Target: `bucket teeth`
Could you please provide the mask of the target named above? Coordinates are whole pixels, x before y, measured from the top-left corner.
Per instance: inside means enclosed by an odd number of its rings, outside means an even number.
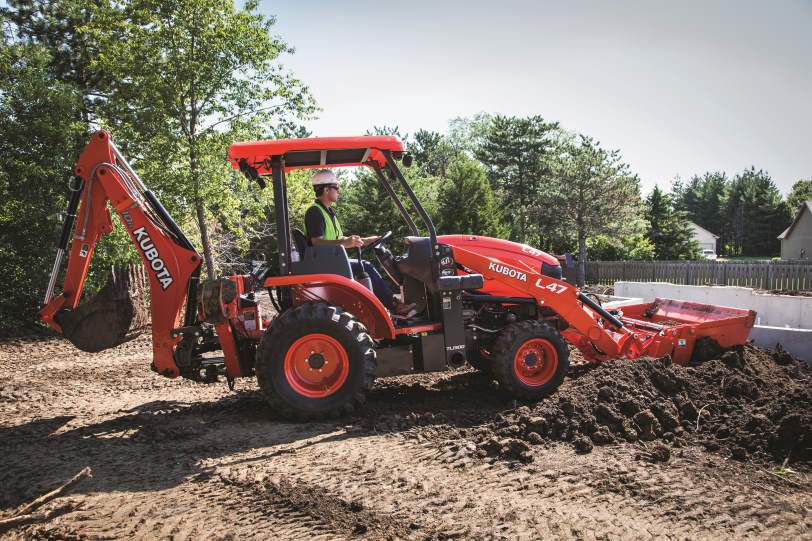
[[[96,352],[111,348],[136,338],[148,328],[150,321],[150,314],[147,302],[148,294],[148,283],[144,268],[139,265],[128,265],[111,269],[106,283],[94,297],[81,305],[75,310],[65,310],[56,315],[55,319],[62,327],[63,335],[79,349],[89,352]]]

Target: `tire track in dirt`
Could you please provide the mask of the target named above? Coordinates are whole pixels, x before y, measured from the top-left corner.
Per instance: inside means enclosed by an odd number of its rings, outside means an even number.
[[[300,511],[285,501],[263,498],[255,491],[216,479],[199,482],[190,482],[165,491],[137,493],[131,492],[91,495],[81,498],[82,509],[59,517],[45,529],[36,529],[31,533],[47,533],[49,538],[74,537],[94,539],[172,539],[177,541],[203,539],[311,539],[321,541],[342,539],[329,524]]]
[[[635,458],[644,445],[608,445],[579,456],[565,443],[532,446],[533,464],[475,458],[473,434],[505,407],[489,390],[469,386],[475,379],[446,374],[380,381],[364,414],[332,423],[289,423],[278,420],[255,392],[228,393],[223,385],[210,386],[162,378],[147,369],[151,355],[149,339],[139,339],[101,354],[85,355],[59,340],[0,343],[0,390],[11,387],[12,399],[0,399],[0,452],[7,458],[0,468],[0,506],[9,509],[48,490],[86,465],[92,465],[95,477],[68,496],[84,506],[37,528],[14,531],[15,537],[177,539],[222,538],[274,539],[401,538],[663,538],[684,539],[805,538],[812,529],[808,483],[780,482],[757,468],[691,447],[677,449],[667,464],[652,464]],[[411,412],[421,413],[422,424],[404,422]],[[380,419],[388,420],[383,435],[374,430]],[[240,382],[239,389],[254,388],[253,382]]]
[[[679,459],[679,469],[634,461],[623,449],[607,449],[587,460],[561,445],[540,452],[535,465],[514,468],[501,462],[455,461],[450,453],[432,444],[420,445],[392,436],[370,436],[318,444],[251,465],[253,471],[261,471],[272,478],[286,475],[322,489],[347,501],[358,501],[380,515],[390,515],[402,523],[419,525],[412,537],[421,538],[430,530],[452,537],[486,536],[533,539],[554,537],[687,538],[693,539],[752,538],[779,536],[803,536],[812,525],[803,507],[787,498],[746,495],[746,489],[723,471],[718,478],[707,479],[703,470],[693,471],[690,462],[696,458]]]

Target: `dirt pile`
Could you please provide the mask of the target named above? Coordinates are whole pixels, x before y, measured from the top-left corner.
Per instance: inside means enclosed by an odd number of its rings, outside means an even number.
[[[565,385],[551,398],[532,407],[524,406],[498,415],[493,422],[476,430],[479,455],[530,460],[529,444],[539,444],[549,439],[570,441],[578,452],[590,452],[594,446],[622,442],[657,442],[648,446],[644,457],[656,461],[667,461],[670,455],[668,444],[678,447],[689,441],[702,443],[710,451],[724,450],[734,458],[798,462],[812,462],[812,370],[780,349],[774,353],[749,345],[695,367],[672,365],[670,358],[611,362],[595,368]]]

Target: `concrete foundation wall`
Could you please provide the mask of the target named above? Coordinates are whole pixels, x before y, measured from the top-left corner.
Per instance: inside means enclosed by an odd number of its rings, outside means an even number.
[[[756,326],[787,327],[798,329],[812,329],[812,297],[764,294],[755,293],[751,288],[724,286],[691,286],[654,282],[615,282],[615,295],[622,297],[638,297],[648,301],[656,297],[661,297],[755,310],[757,313]]]
[[[756,345],[775,350],[776,344],[780,343],[783,348],[794,356],[804,360],[808,365],[812,366],[812,330],[808,329],[794,329],[781,327],[759,326],[754,326],[750,333],[749,337]]]

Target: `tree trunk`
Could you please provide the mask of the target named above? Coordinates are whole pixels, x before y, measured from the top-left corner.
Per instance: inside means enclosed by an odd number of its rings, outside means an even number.
[[[579,233],[578,238],[578,256],[577,279],[577,283],[578,287],[583,287],[585,283],[585,266],[587,254],[586,245],[586,235]]]
[[[199,230],[200,230],[203,253],[208,278],[212,280],[216,278],[216,272],[205,216],[205,207],[200,194],[198,163],[196,149],[196,141],[193,135],[190,139],[189,153],[190,165],[190,170],[194,191],[194,203]]]
[[[212,252],[210,240],[208,234],[205,218],[205,209],[202,201],[196,199],[195,204],[195,208],[199,227],[201,235],[201,240],[208,278],[212,280],[216,278],[216,272]]]

